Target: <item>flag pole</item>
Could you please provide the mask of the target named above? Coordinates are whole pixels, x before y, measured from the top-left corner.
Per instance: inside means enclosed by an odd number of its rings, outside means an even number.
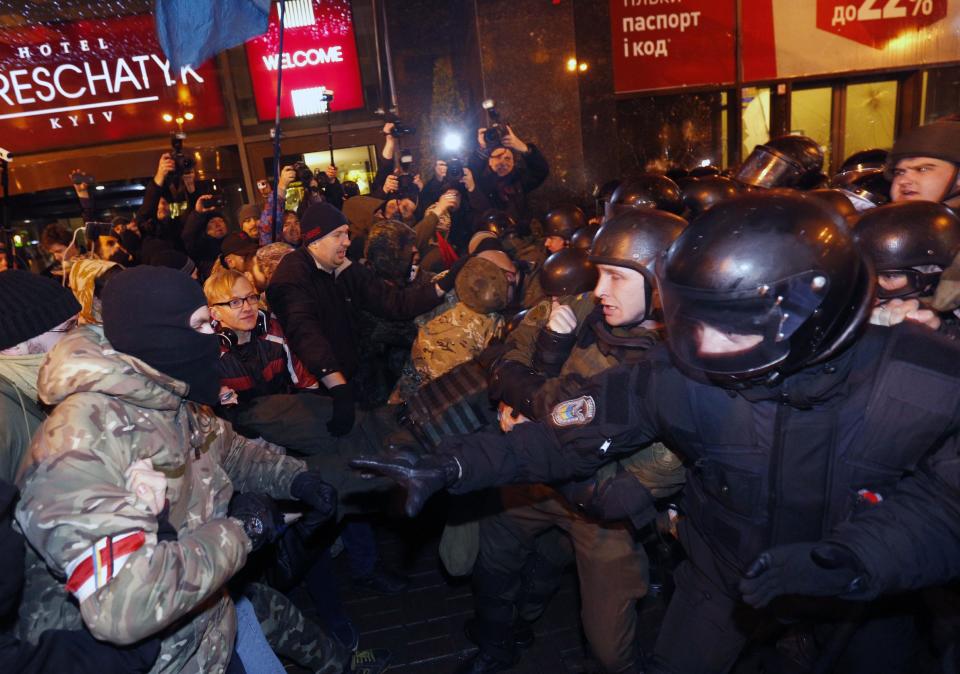
[[[271,215],[272,233],[272,241],[279,241],[278,210],[280,196],[278,192],[280,168],[281,146],[281,128],[280,124],[281,114],[283,59],[283,49],[285,14],[285,0],[279,0],[279,38],[278,69],[275,122],[273,131],[274,141],[274,167],[273,190],[274,196]]]

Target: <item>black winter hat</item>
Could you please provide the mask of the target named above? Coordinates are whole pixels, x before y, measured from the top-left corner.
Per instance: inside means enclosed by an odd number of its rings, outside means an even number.
[[[69,289],[48,278],[20,270],[8,270],[0,274],[0,350],[8,348],[49,331],[81,311],[81,306]]]
[[[196,268],[194,261],[183,252],[171,248],[158,251],[151,255],[149,259],[144,259],[144,263],[152,266],[165,267],[179,270],[190,276]]]
[[[303,245],[307,246],[314,241],[323,237],[349,222],[344,214],[329,203],[321,202],[310,206],[304,214],[301,220],[302,241]]]

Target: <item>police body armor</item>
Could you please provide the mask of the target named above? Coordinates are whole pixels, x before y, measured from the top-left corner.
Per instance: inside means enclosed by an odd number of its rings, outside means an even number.
[[[730,391],[679,376],[675,369],[657,377],[658,363],[652,364],[656,395],[662,407],[688,410],[687,423],[673,428],[664,442],[679,449],[690,463],[682,504],[691,522],[717,555],[740,572],[762,551],[775,545],[820,539],[853,514],[890,494],[904,474],[913,470],[951,423],[960,370],[955,349],[939,337],[917,340],[921,328],[905,325],[892,329],[872,327],[847,353],[828,363],[797,373],[775,388],[760,386],[731,395]],[[910,403],[920,398],[924,408]],[[690,444],[694,434],[699,445]]]

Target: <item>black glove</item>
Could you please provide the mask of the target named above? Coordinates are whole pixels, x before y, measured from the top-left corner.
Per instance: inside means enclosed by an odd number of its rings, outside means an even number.
[[[329,392],[333,400],[332,416],[327,425],[328,432],[335,437],[341,437],[349,434],[355,424],[355,403],[352,385],[348,382],[331,388]]]
[[[284,517],[273,499],[266,495],[254,493],[237,493],[231,500],[229,510],[229,516],[238,519],[242,524],[245,532],[252,542],[254,552],[266,544],[272,543],[277,540]]]
[[[857,592],[864,582],[862,565],[853,552],[842,546],[831,543],[816,542],[789,544],[773,548],[762,553],[748,568],[739,586],[745,602],[757,608],[762,608],[781,595],[841,596]]]
[[[166,500],[162,511],[157,516],[157,521],[158,525],[157,536],[158,541],[174,541],[178,540],[178,533],[175,527],[171,524],[169,520],[170,504],[169,500]]]
[[[448,292],[454,288],[456,277],[470,257],[465,255],[456,260],[446,273],[442,274],[438,280],[436,280],[436,285],[441,288],[444,292]]]
[[[290,491],[291,495],[310,507],[311,511],[305,514],[301,521],[304,527],[311,531],[334,516],[336,512],[338,499],[336,490],[333,486],[323,480],[319,471],[308,470],[296,476],[291,484]]]
[[[565,484],[559,488],[560,492],[591,517],[603,521],[613,521],[629,519],[638,528],[646,525],[656,517],[653,495],[631,472],[620,468],[617,474],[602,481],[593,478],[585,481]]]
[[[453,485],[460,477],[460,464],[453,456],[436,454],[418,455],[408,447],[391,447],[382,457],[365,456],[349,461],[352,468],[383,475],[393,480],[407,490],[405,510],[408,517],[415,517],[430,496],[439,491]]]

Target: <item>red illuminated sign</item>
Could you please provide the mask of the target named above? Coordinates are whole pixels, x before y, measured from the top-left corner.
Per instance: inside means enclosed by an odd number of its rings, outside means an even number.
[[[615,92],[620,93],[698,85],[734,82],[734,36],[735,6],[733,0],[685,0],[681,2],[668,2],[664,0],[610,0],[610,9]]]
[[[278,66],[283,62],[282,82],[281,113],[282,118],[319,114],[327,110],[322,95],[327,92],[335,92],[330,110],[338,111],[364,107],[363,95],[350,0],[286,0],[283,55],[279,54],[279,27],[278,4],[273,5],[267,33],[246,43],[247,58],[259,119],[266,122],[275,118]]]
[[[168,133],[172,128],[161,115],[192,112],[195,118],[184,127],[188,131],[225,125],[223,101],[216,72],[211,62],[173,72],[157,41],[153,16],[138,15],[118,18],[0,29],[0,145],[17,154]]]
[[[817,28],[831,32],[854,41],[881,50],[892,40],[902,34],[916,33],[917,29],[932,25],[947,16],[947,0],[830,0],[817,0]]]

